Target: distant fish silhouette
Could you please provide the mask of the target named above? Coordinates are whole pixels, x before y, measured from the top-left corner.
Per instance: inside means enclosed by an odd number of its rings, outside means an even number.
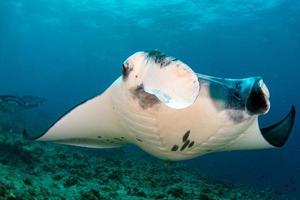
[[[41,105],[45,100],[44,98],[37,97],[26,95],[28,96],[23,96],[5,95],[0,95],[0,112],[14,113],[18,112],[31,108],[36,107]]]
[[[293,176],[292,178],[291,176],[289,180],[290,184],[294,185],[295,183]]]
[[[259,128],[258,116],[267,113],[270,107],[269,92],[261,77],[254,77],[242,79],[232,79],[218,78],[195,73],[189,66],[174,58],[155,50],[148,52],[138,52],[128,58],[122,65],[122,75],[102,94],[80,104],[60,118],[46,133],[36,138],[39,141],[50,141],[65,144],[98,148],[120,147],[126,144],[135,144],[147,152],[159,158],[169,160],[183,160],[192,158],[212,152],[279,147],[284,145],[293,127],[296,111],[293,106],[288,115],[281,121],[267,128]]]

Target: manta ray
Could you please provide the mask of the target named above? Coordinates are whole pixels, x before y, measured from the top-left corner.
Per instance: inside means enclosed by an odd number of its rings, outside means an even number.
[[[135,53],[125,60],[122,66],[122,75],[113,82],[111,86],[101,94],[76,106],[65,114],[50,127],[45,133],[32,139],[39,141],[49,141],[63,144],[94,148],[110,148],[119,147],[129,144],[134,144],[153,156],[166,160],[184,160],[193,158],[213,152],[270,148],[279,148],[285,144],[291,132],[294,123],[296,111],[293,105],[287,116],[280,121],[269,127],[263,128],[259,127],[258,117],[267,113],[270,108],[269,91],[261,77],[253,77],[241,79],[231,79],[219,78],[196,73],[186,64],[179,60],[156,50],[151,51],[143,51]]]

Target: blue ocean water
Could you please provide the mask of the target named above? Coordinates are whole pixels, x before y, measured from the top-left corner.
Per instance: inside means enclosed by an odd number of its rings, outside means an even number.
[[[263,77],[270,90],[272,107],[268,115],[262,117],[262,125],[269,125],[285,116],[293,103],[298,109],[300,105],[299,83],[300,51],[300,2],[296,0],[254,0],[250,1],[218,0],[175,0],[163,1],[131,0],[23,0],[0,0],[0,94],[22,95],[27,94],[43,97],[47,99],[39,115],[28,115],[26,120],[32,125],[43,129],[67,110],[83,100],[97,95],[109,86],[120,74],[123,61],[130,55],[137,51],[153,49],[158,49],[183,61],[199,73],[222,77],[239,78],[259,75]],[[299,124],[297,120],[294,129],[286,146],[280,149],[241,152],[221,153],[204,156],[187,162],[191,168],[201,169],[205,173],[222,179],[264,187],[277,188],[300,198],[300,147]],[[40,120],[43,115],[46,120]]]

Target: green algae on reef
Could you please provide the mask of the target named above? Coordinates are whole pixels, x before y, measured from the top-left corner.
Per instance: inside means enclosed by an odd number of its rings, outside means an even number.
[[[225,199],[228,200],[240,199],[247,200],[272,200],[277,198],[270,192],[262,191],[257,191],[239,186],[219,183],[213,181],[199,173],[186,168],[183,164],[175,163],[166,163],[162,161],[139,154],[125,153],[121,149],[115,150],[95,150],[72,147],[60,145],[32,142],[23,138],[22,135],[10,132],[2,132],[0,135],[0,199],[9,200],[21,200],[47,199],[54,200],[75,199],[90,200],[99,199],[103,200],[108,199],[188,199],[211,200]]]

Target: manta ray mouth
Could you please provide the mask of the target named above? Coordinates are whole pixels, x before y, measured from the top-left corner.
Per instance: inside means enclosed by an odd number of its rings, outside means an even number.
[[[271,126],[264,128],[260,129],[263,136],[266,141],[270,144],[276,147],[282,147],[286,142],[292,130],[295,120],[296,115],[296,111],[295,106],[292,106],[291,110],[290,111],[286,117],[285,117],[280,121]]]
[[[257,79],[254,84],[248,98],[246,104],[247,112],[253,115],[262,114],[264,114],[268,112],[270,108],[270,100],[269,102],[270,95],[269,91],[262,79]]]

